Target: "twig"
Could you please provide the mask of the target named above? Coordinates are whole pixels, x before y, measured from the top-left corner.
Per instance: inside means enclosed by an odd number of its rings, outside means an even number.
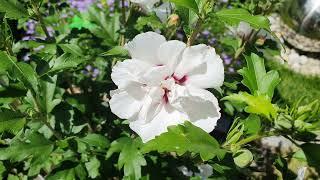
[[[187,46],[191,46],[194,42],[198,34],[201,30],[203,28],[201,28],[203,21],[201,18],[199,18],[196,24],[195,28],[190,37],[189,37],[187,42]]]
[[[40,11],[39,10],[40,7],[37,7],[34,2],[33,7],[34,11],[37,17],[38,22],[39,21],[41,28],[44,32],[47,38],[47,40],[52,41],[50,40],[55,41],[55,38],[49,35],[51,34],[47,31],[49,30],[47,29]]]
[[[125,0],[121,0],[121,4],[122,8],[121,6],[122,18],[122,25],[125,30],[125,28],[127,22],[126,15]],[[124,46],[125,42],[125,37],[122,33],[119,40],[119,42],[120,46]]]

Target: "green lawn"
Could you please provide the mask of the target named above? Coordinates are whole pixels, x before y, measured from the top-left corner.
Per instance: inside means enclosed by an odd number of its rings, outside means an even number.
[[[299,98],[304,97],[303,101],[301,102],[306,103],[311,102],[317,99],[320,100],[320,77],[313,77],[307,76],[294,72],[286,67],[286,66],[274,61],[268,61],[267,64],[269,68],[278,70],[280,74],[282,80],[278,87],[277,86],[278,95],[285,101],[290,104],[292,104],[299,99]]]

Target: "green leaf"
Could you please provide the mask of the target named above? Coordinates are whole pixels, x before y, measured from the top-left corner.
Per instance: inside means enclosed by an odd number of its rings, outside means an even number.
[[[124,176],[130,179],[140,179],[141,177],[141,166],[145,166],[146,165],[146,161],[144,157],[140,151],[140,149],[142,145],[141,139],[136,139],[132,140],[132,139],[127,137],[123,137],[111,143],[111,146],[106,156],[108,158],[113,154],[116,152],[120,152],[119,158],[118,161],[118,167],[120,170],[123,166],[124,168]]]
[[[20,114],[18,114],[14,112],[10,111],[5,111],[7,112],[0,112],[0,133],[5,132],[9,132],[13,134],[17,134],[24,126],[26,122],[26,119]]]
[[[247,66],[240,70],[239,69],[239,73],[243,76],[243,80],[242,83],[249,88],[252,94],[256,94],[256,93],[260,94],[265,94],[269,96],[269,98],[272,98],[273,96],[274,91],[276,87],[280,82],[280,77],[277,71],[272,70],[267,73],[265,67],[264,63],[264,59],[253,53],[252,53],[250,57],[246,55]]]
[[[251,114],[246,120],[245,118],[244,125],[246,133],[247,134],[258,134],[261,129],[261,121],[259,116]]]
[[[13,142],[9,147],[0,149],[0,160],[10,160],[15,162],[19,162],[24,160],[28,158],[30,158],[30,168],[28,174],[28,175],[33,176],[39,174],[41,169],[46,165],[44,162],[48,161],[48,158],[53,150],[54,147],[51,141],[48,140],[41,135],[36,133],[34,133],[27,136],[26,141],[22,141],[18,140]]]
[[[99,176],[100,174],[99,172],[100,162],[96,157],[92,157],[89,162],[85,163],[85,167],[86,167],[88,174],[89,172],[89,177],[91,178],[95,178]]]
[[[193,125],[189,122],[185,122],[184,125],[181,125],[168,127],[168,132],[164,133],[152,140],[145,144],[143,148],[143,152],[157,151],[160,152],[177,152],[178,155],[181,155],[187,152],[199,153],[203,160],[208,160],[213,158],[216,156],[220,157],[224,156],[224,152],[220,148],[219,143],[211,136],[200,128]]]
[[[32,133],[34,134],[30,134],[27,138],[28,141],[24,142],[25,141],[15,141],[7,148],[1,148],[0,151],[0,160],[11,160],[17,162],[21,161],[29,157],[32,157],[34,161],[38,159],[38,158],[45,157],[47,158],[53,150],[53,146],[52,142],[48,140],[41,135],[40,134]]]
[[[2,62],[3,64],[4,65],[0,65],[1,70],[3,68],[7,70],[11,70],[12,71],[12,75],[19,79],[27,88],[32,89],[36,92],[38,92],[38,79],[37,75],[35,71],[29,64],[21,62],[17,62],[16,58],[7,54],[7,53],[0,51],[1,64]]]
[[[114,47],[108,51],[104,53],[100,54],[103,56],[127,56],[129,54],[128,50],[127,50],[122,46],[116,46]]]
[[[81,48],[78,45],[74,44],[59,44],[59,48],[60,46],[65,53],[69,53],[76,56],[83,56],[83,52]]]
[[[41,102],[41,107],[43,110],[44,113],[45,111],[48,115],[53,109],[53,108],[60,104],[61,100],[62,99],[55,99],[54,95],[55,95],[56,88],[57,76],[55,76],[51,78],[49,77],[48,76],[46,80],[40,80],[40,84],[41,90],[40,95],[41,93],[41,97],[40,104]]]
[[[158,29],[162,29],[164,25],[163,24],[156,15],[150,15],[152,16],[143,17],[139,17],[135,26],[136,29],[140,31],[142,31],[145,26],[151,27],[154,30]]]
[[[185,7],[190,9],[196,13],[199,13],[199,10],[198,5],[195,0],[167,0],[174,3],[178,6],[180,6]]]
[[[89,146],[93,146],[101,149],[105,149],[109,147],[110,146],[110,142],[109,141],[106,137],[99,134],[88,134],[88,135],[84,137],[79,139],[79,141],[83,142],[89,145]]]
[[[75,167],[59,171],[56,173],[46,178],[48,180],[73,180],[77,179],[76,177],[81,180],[84,180],[86,177],[87,176],[86,171],[82,164],[80,164]]]
[[[20,3],[16,0],[0,0],[0,12],[5,12],[7,17],[11,19],[15,19],[19,20],[21,18],[28,17],[29,15],[27,9]]]
[[[87,29],[91,29],[95,27],[96,25],[87,20],[80,17],[76,15],[72,18],[72,21],[70,25],[69,26],[71,29],[76,28],[79,30],[83,29],[81,28]]]
[[[235,156],[233,156],[235,164],[239,167],[242,168],[244,168],[250,165],[253,160],[253,156],[251,152],[249,150],[245,149],[242,149],[238,151],[233,155]]]
[[[92,7],[88,10],[89,15],[88,19],[97,25],[89,29],[91,33],[92,33],[96,36],[104,40],[103,44],[110,46],[114,46],[118,44],[118,40],[120,33],[119,34],[120,28],[120,14],[118,13],[114,13],[112,17],[108,16],[106,16],[106,14],[101,12],[101,10],[97,10],[96,8]]]
[[[307,159],[309,165],[316,167],[320,167],[320,144],[306,143],[305,143],[301,145],[301,147]]]
[[[248,113],[249,113],[266,116],[265,117],[267,118],[274,117],[276,117],[278,108],[277,107],[277,106],[272,104],[270,99],[268,96],[264,95],[254,95],[256,96],[251,95],[246,92],[241,92],[238,94],[233,94],[223,98],[223,100],[227,100],[233,103],[242,103],[246,105],[245,111]]]
[[[2,175],[6,170],[6,168],[3,163],[4,162],[0,162],[0,179],[4,178],[3,177]]]
[[[241,21],[249,23],[253,28],[258,29],[262,28],[263,29],[270,31],[270,23],[267,17],[261,16],[260,15],[256,16],[250,14],[247,10],[243,9],[225,9],[218,11],[216,14],[219,19],[227,24],[234,26],[238,25]]]
[[[63,55],[53,60],[53,65],[49,72],[47,73],[53,73],[58,72],[64,70],[70,69],[78,67],[78,66],[86,61],[86,59],[82,58],[80,58],[76,56],[69,54],[63,54]]]

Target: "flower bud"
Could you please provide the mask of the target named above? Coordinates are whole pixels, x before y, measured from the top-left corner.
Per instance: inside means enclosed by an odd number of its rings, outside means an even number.
[[[168,21],[168,26],[177,26],[179,22],[179,18],[180,19],[178,15],[177,14],[173,14],[169,16]]]

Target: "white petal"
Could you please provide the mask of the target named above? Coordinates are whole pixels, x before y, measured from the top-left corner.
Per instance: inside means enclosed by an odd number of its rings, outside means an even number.
[[[164,90],[162,88],[158,87],[153,87],[155,88],[151,88],[151,89],[145,97],[143,101],[144,103],[139,113],[137,119],[138,117],[139,121],[142,121],[146,123],[150,122],[161,110],[163,106],[164,102],[163,101]]]
[[[158,65],[160,62],[158,58],[157,57],[157,52],[161,44],[165,43],[166,41],[165,37],[154,32],[146,32],[148,33],[143,33],[138,35],[130,42],[125,45],[125,47],[129,52],[132,58],[138,59],[150,63],[154,65]]]
[[[158,66],[150,67],[143,75],[140,81],[149,86],[159,86],[161,82],[162,81],[167,77],[169,76],[171,72],[169,68],[167,66],[161,65],[162,66]]]
[[[188,47],[184,50],[181,61],[178,65],[175,71],[175,75],[180,78],[181,78],[201,65],[206,62],[207,59],[206,58],[210,53],[210,51],[214,50],[214,49],[206,45],[202,44],[194,46],[191,47]]]
[[[163,106],[160,112],[148,123],[146,123],[142,121],[136,121],[130,122],[130,128],[138,134],[142,139],[144,143],[155,138],[157,136],[163,133],[167,132],[167,127],[170,126],[181,124],[185,121],[186,117],[185,115],[175,110],[170,106]]]
[[[139,82],[139,78],[152,66],[147,63],[146,62],[134,59],[130,59],[132,60],[126,60],[122,62],[118,62],[112,69],[111,77],[113,81],[120,89],[125,88],[129,84],[132,82]]]
[[[221,116],[220,112],[220,108],[218,104],[218,101],[214,95],[210,92],[206,90],[190,86],[186,87],[177,85],[177,86],[173,91],[169,99],[171,105],[180,111],[185,113],[190,121],[195,125],[201,128],[207,132],[211,132],[215,127],[218,120]]]
[[[178,62],[179,58],[181,58],[182,53],[185,48],[186,48],[186,44],[180,41],[174,40],[173,40],[162,44],[159,49],[158,52],[158,58],[160,61],[160,63],[165,65],[169,68],[170,68],[172,72],[170,73],[173,73],[174,69],[176,66]]]
[[[210,51],[206,57],[206,63],[203,64],[199,66],[188,74],[188,79],[186,83],[190,84],[197,87],[207,89],[205,88],[210,88],[221,89],[219,88],[223,85],[224,79],[224,68],[223,63],[221,59],[214,51]]]
[[[119,90],[117,90],[112,92],[112,96],[110,102],[109,100],[110,107],[112,112],[120,118],[123,119],[129,119],[135,116],[140,111],[142,104],[143,106],[143,101],[136,99],[130,95],[127,91]]]

